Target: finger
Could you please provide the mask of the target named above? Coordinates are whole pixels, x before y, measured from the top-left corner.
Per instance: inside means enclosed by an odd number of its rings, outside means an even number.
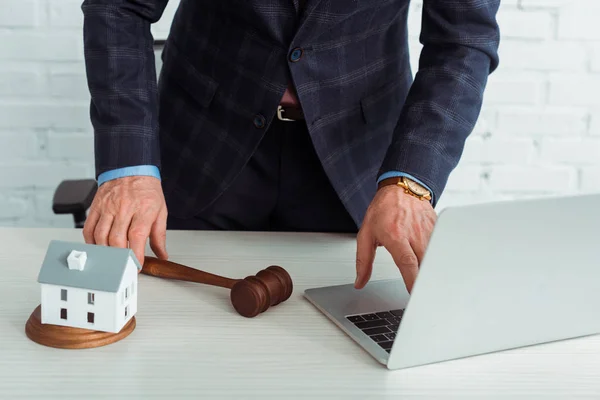
[[[126,248],[128,241],[128,231],[130,227],[132,216],[132,212],[121,211],[114,220],[108,237],[108,241],[109,245],[113,247]]]
[[[390,244],[386,243],[385,247],[390,253],[395,263],[399,269],[409,293],[411,292],[418,272],[418,260],[408,240],[409,239],[403,239]]]
[[[415,230],[415,234],[411,237],[410,244],[418,260],[418,264],[421,265],[422,262],[425,255],[426,249],[430,239],[434,225],[434,221],[430,214],[428,214],[422,217],[420,223]]]
[[[94,240],[96,245],[100,245],[104,246],[108,245],[108,236],[114,219],[113,215],[105,212],[101,215],[97,224],[94,231]]]
[[[148,213],[135,213],[132,219],[128,234],[129,247],[131,248],[139,262],[143,265],[145,256],[145,248],[151,227],[153,218],[149,217]]]
[[[359,232],[357,236],[356,268],[356,273],[355,288],[361,289],[366,285],[370,278],[372,273],[373,264],[375,257],[377,246],[375,240],[368,227],[364,227]]]
[[[417,259],[417,268],[419,267],[422,262],[423,259],[425,254],[425,248],[420,240],[419,241],[415,240],[410,242],[411,247]]]
[[[160,212],[157,219],[152,226],[152,229],[150,235],[150,245],[152,250],[159,259],[168,259],[168,254],[166,248],[166,237],[167,215],[167,211],[166,207],[163,207]]]
[[[84,240],[87,244],[95,244],[94,235],[95,229],[98,222],[100,218],[100,214],[95,207],[91,207],[82,231],[83,236]]]
[[[410,238],[409,243],[410,246],[417,259],[418,266],[420,265],[423,259],[425,252],[425,236],[422,228],[414,231],[414,235]]]

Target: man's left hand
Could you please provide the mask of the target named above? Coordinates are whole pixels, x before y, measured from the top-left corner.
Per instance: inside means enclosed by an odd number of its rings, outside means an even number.
[[[438,216],[429,201],[419,199],[409,194],[405,193],[403,188],[391,185],[385,186],[378,190],[366,213],[363,223],[357,237],[356,270],[357,275],[355,286],[359,290],[366,285],[371,276],[377,246],[383,246],[389,251],[402,276],[409,294],[414,283],[435,223]]]

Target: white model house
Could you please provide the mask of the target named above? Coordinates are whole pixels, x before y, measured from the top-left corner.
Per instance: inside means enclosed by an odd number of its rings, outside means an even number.
[[[74,327],[107,332],[119,332],[124,326],[137,312],[138,274],[141,266],[133,252],[129,249],[54,240],[50,243],[37,280],[41,285],[41,323]]]

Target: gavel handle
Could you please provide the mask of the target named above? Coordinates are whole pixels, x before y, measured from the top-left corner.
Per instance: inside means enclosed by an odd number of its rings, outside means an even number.
[[[179,280],[206,284],[231,289],[238,280],[215,275],[166,260],[162,260],[155,257],[146,256],[140,273],[161,278]]]

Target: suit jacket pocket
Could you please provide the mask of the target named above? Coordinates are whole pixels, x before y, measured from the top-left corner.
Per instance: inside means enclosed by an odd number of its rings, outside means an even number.
[[[219,85],[214,79],[200,72],[177,47],[173,42],[168,42],[164,51],[164,60],[161,72],[161,86],[164,88],[171,84],[175,85],[186,93],[192,99],[201,106],[205,108],[209,106],[213,99]]]

